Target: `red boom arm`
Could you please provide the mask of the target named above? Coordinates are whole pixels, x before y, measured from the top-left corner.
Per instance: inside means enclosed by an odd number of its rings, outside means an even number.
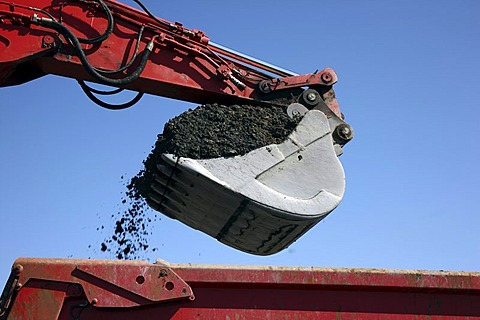
[[[332,112],[341,117],[332,87],[337,80],[335,72],[329,68],[314,74],[296,75],[214,45],[202,31],[184,28],[180,23],[172,23],[155,17],[112,0],[38,0],[34,2],[27,0],[0,1],[0,86],[17,85],[48,74],[52,74],[90,81],[157,95],[198,103],[247,103],[288,105],[300,95],[303,87],[311,87],[319,92]],[[105,72],[109,70],[121,70],[117,73]]]

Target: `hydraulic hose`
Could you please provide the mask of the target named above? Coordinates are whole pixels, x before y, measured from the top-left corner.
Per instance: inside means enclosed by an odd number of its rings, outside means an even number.
[[[174,27],[176,26],[169,23],[168,23],[157,18],[140,0],[132,0],[136,3],[144,10],[146,14],[158,23],[169,27]]]
[[[101,100],[94,95],[93,92],[100,94],[103,94],[100,92],[106,93],[102,91],[98,91],[88,86],[84,81],[78,80],[77,80],[81,87],[83,91],[87,96],[90,99],[95,103],[100,106],[107,109],[112,110],[120,110],[128,108],[136,104],[143,97],[144,93],[142,92],[137,93],[137,95],[131,100],[125,103],[121,104],[114,105]],[[112,92],[108,92],[109,95]]]
[[[85,90],[87,90],[92,93],[100,95],[108,96],[109,95],[115,95],[123,91],[125,89],[121,88],[117,88],[113,90],[107,91],[103,90],[99,90],[89,86],[83,81],[79,80],[77,80]]]
[[[109,78],[103,75],[92,66],[88,60],[82,48],[79,40],[69,28],[60,23],[48,18],[41,18],[35,15],[33,21],[35,23],[41,26],[53,29],[57,31],[70,40],[76,52],[77,57],[79,58],[83,66],[90,75],[101,83],[114,86],[121,86],[129,84],[137,80],[145,68],[150,55],[153,49],[155,37],[152,38],[144,50],[137,68],[133,73],[124,78],[116,79]]]
[[[100,43],[107,39],[113,31],[114,23],[113,16],[110,10],[106,4],[101,0],[96,0],[100,5],[104,11],[106,15],[108,23],[107,28],[107,29],[104,33],[97,37],[89,39],[82,38],[78,38],[78,39],[80,43],[89,44],[95,44]],[[58,22],[62,23],[62,18],[61,14],[63,9],[68,3],[69,2],[66,2],[61,5],[60,16],[60,21]]]

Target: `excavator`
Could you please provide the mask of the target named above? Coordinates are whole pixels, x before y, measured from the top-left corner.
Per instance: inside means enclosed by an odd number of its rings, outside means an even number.
[[[135,9],[114,0],[0,0],[0,87],[19,85],[46,75],[56,75],[76,79],[87,97],[103,108],[118,110],[133,106],[145,93],[202,104],[247,105],[262,107],[279,107],[292,118],[301,119],[294,131],[281,143],[266,145],[241,155],[205,159],[196,159],[165,153],[157,163],[155,177],[146,200],[150,207],[195,229],[199,230],[236,249],[256,255],[270,255],[285,249],[337,207],[345,193],[345,173],[338,158],[355,133],[341,112],[333,88],[338,79],[332,68],[301,75],[259,60],[212,42],[204,32],[156,17],[140,0],[133,0],[141,9]],[[480,274],[389,272],[374,270],[170,265],[162,260],[157,262],[62,259],[19,259],[15,261],[0,300],[0,319],[321,319],[326,318],[369,319],[414,318],[428,319],[466,316],[480,319]],[[105,102],[100,96],[115,94],[127,89],[138,93],[131,101],[117,105]],[[112,91],[103,91],[90,86],[87,81],[113,87]]]
[[[105,0],[39,1],[0,1],[0,87],[18,85],[51,74],[74,78],[86,94],[100,106],[111,109],[122,109],[132,106],[146,93],[203,104],[210,103],[281,107],[290,117],[303,117],[295,130],[282,143],[263,146],[244,155],[209,159],[193,159],[164,153],[158,164],[155,181],[146,200],[152,208],[205,233],[232,247],[252,254],[269,255],[283,250],[336,208],[342,199],[345,188],[345,175],[338,157],[343,152],[341,148],[353,138],[353,129],[345,122],[333,90],[338,77],[330,67],[311,74],[299,75],[234,51],[212,42],[204,32],[157,18],[140,1],[136,1],[144,10],[136,10],[118,2]],[[138,92],[133,100],[119,105],[108,104],[99,97],[106,92],[91,87],[85,81],[116,87],[109,94],[125,89]]]

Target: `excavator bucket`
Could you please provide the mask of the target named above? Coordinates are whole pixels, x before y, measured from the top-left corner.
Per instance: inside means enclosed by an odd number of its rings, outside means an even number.
[[[269,145],[240,156],[200,160],[175,156],[171,154],[163,154],[156,173],[149,201],[151,207],[215,238],[224,244],[249,253],[260,255],[268,255],[276,253],[286,248],[338,206],[342,199],[345,188],[345,177],[342,165],[337,157],[338,149],[332,136],[331,124],[324,113],[318,110],[307,111],[296,128],[283,143]]]

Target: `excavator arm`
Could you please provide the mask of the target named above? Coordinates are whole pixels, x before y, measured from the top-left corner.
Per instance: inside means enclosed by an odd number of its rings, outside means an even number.
[[[33,2],[26,0],[10,1],[0,1],[0,86],[17,85],[50,74],[85,80],[196,103],[247,103],[288,105],[288,101],[281,101],[279,92],[283,92],[283,97],[290,97],[293,88],[298,97],[302,87],[319,85],[321,95],[328,95],[327,105],[340,117],[337,103],[332,92],[327,94],[338,78],[331,68],[314,74],[298,75],[245,56],[211,42],[204,32],[185,28],[179,23],[173,23],[154,17],[115,1],[107,0],[88,1],[80,0],[70,1],[42,0]]]
[[[343,120],[332,86],[338,80],[335,72],[329,68],[311,74],[299,75],[239,53],[214,43],[201,31],[155,17],[139,0],[133,0],[145,10],[141,11],[112,0],[15,0],[0,2],[0,87],[18,85],[51,74],[77,79],[87,96],[101,106],[112,109],[121,109],[133,105],[146,93],[203,104],[211,103],[283,107],[291,117],[303,117],[296,129],[283,143],[265,146],[241,156],[211,159],[191,159],[165,153],[158,164],[158,170],[147,201],[151,207],[211,236],[228,245],[253,254],[268,255],[284,249],[336,208],[342,199],[345,187],[344,171],[337,158],[342,152],[342,147],[353,138],[353,129]],[[119,105],[109,105],[96,96],[105,93],[89,87],[84,81],[94,82],[122,89],[137,91],[138,95],[130,102]]]

